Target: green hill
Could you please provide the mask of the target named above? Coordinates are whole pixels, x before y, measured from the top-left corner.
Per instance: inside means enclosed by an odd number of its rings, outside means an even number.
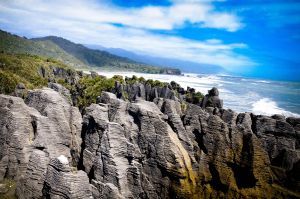
[[[75,68],[100,68],[106,70],[130,71],[150,73],[165,73],[166,69],[145,64],[136,62],[129,59],[111,54],[105,51],[95,50],[90,49],[80,44],[76,44],[72,42],[65,39],[59,37],[51,36],[41,38],[29,39],[15,35],[9,33],[4,31],[0,30],[0,51],[7,53],[18,54],[28,54],[41,56],[49,58],[53,58],[63,62],[64,63]],[[168,69],[168,71],[172,71],[172,69]],[[178,70],[173,70],[177,72],[178,74]]]
[[[55,44],[68,53],[75,57],[86,65],[93,67],[101,67],[105,69],[114,70],[120,70],[141,72],[152,73],[160,73],[161,68],[148,65],[141,63],[136,62],[127,58],[122,57],[114,55],[105,51],[96,50],[90,49],[80,44],[77,44],[63,38],[54,36],[49,36],[47,37],[31,39],[34,41],[43,42],[51,42]]]
[[[105,51],[95,50],[90,49],[80,44],[76,44],[60,37],[52,36],[47,36],[49,37],[36,38],[32,39],[33,41],[48,42],[52,42],[68,53],[74,56],[78,59],[85,63],[87,65],[89,65],[97,67],[101,66],[114,65],[118,63],[139,64],[127,58],[120,57],[109,53]]]
[[[71,66],[78,68],[83,68],[87,66],[82,62],[73,56],[67,53],[54,43],[50,41],[37,41],[39,42],[34,41],[15,35],[13,35],[7,32],[0,30],[0,50],[3,52],[15,54],[26,54],[37,55],[45,57],[52,58],[59,60]]]

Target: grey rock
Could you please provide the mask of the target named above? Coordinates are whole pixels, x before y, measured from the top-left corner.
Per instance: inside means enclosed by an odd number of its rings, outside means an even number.
[[[268,154],[273,170],[276,170],[275,174],[279,182],[284,184],[287,181],[293,181],[291,180],[286,180],[289,178],[294,178],[289,176],[290,174],[295,172],[298,162],[300,161],[299,156],[300,152],[298,147],[299,142],[299,138],[295,127],[297,127],[297,119],[288,118],[286,122],[282,117],[253,116],[253,121],[254,119],[253,129],[259,138],[264,148]],[[296,189],[300,188],[299,183],[298,183],[300,179],[299,176],[295,183],[294,181]],[[280,168],[280,172],[276,168]]]
[[[9,191],[5,184],[0,184],[0,194],[4,194],[8,192]]]
[[[97,78],[95,77],[99,76],[97,72],[93,71],[90,71],[92,79],[93,78]]]
[[[53,90],[48,88],[34,90],[29,92],[27,99],[25,100],[27,105],[34,108],[40,112],[42,116],[46,117],[43,122],[44,123],[35,122],[36,130],[35,136],[32,144],[37,147],[42,147],[50,156],[50,158],[54,158],[60,155],[64,155],[69,158],[70,162],[77,164],[79,157],[81,149],[81,128],[82,118],[78,108],[74,107],[61,95],[57,92]]]
[[[26,89],[25,85],[22,83],[18,83],[16,87],[18,89]]]
[[[277,115],[271,117],[254,115],[249,113],[236,113],[231,110],[223,109],[216,89],[212,89],[207,96],[205,109],[193,104],[178,102],[175,95],[169,87],[164,88],[147,86],[137,83],[132,85],[125,85],[116,84],[114,90],[117,94],[131,89],[129,101],[124,101],[114,94],[104,91],[97,99],[97,104],[93,104],[85,109],[83,119],[77,109],[60,93],[48,88],[30,91],[25,103],[21,98],[0,95],[0,178],[13,178],[17,183],[17,197],[22,198],[166,198],[299,198],[300,182],[299,170],[300,166],[299,133],[300,120],[296,118],[287,118]],[[56,71],[58,76],[66,71]],[[53,86],[59,92],[62,88]],[[191,88],[188,92],[195,92]],[[144,101],[149,99],[154,102]]]
[[[223,102],[219,97],[219,92],[217,88],[213,87],[212,89],[208,91],[208,93],[203,99],[201,103],[202,108],[210,107],[214,107],[221,108],[223,107]]]
[[[23,178],[22,177],[18,183],[17,190],[17,194],[20,199],[25,198],[23,199],[32,198],[42,198],[43,196],[42,190],[44,185],[46,173],[49,161],[49,159],[48,154],[43,151],[35,149],[34,149],[31,154],[29,158],[29,160],[26,171]]]
[[[48,87],[54,90],[62,95],[66,97],[67,100],[71,103],[72,103],[70,91],[61,85],[56,83],[49,82],[48,85]]]
[[[23,97],[27,94],[27,90],[24,84],[22,83],[18,83],[15,89],[14,95],[18,97],[24,98]]]
[[[192,172],[191,158],[176,134],[163,119],[164,115],[153,102],[149,102],[139,99],[134,103],[129,103],[118,99],[114,96],[104,92],[102,95],[102,103],[107,103],[107,106],[94,105],[88,109],[84,118],[84,123],[85,141],[86,147],[83,155],[85,171],[94,177],[93,186],[93,193],[95,197],[105,198],[109,196],[102,191],[106,189],[112,198],[118,198],[121,196],[125,198],[164,198],[169,197],[170,176],[174,175],[187,180],[191,180],[195,183],[193,175],[189,177],[187,173]],[[161,190],[158,195],[156,190]],[[108,117],[104,117],[108,114]]]
[[[41,116],[38,111],[25,105],[24,101],[21,98],[3,95],[0,95],[0,150],[0,181],[2,181],[4,177],[13,179],[18,180],[26,170],[26,168],[30,154],[31,149],[31,145],[33,141],[34,135],[34,129],[32,123],[34,119]]]
[[[78,165],[81,149],[81,127],[82,119],[78,109],[72,106],[66,98],[57,92],[49,88],[45,88],[32,91],[30,91],[26,100],[27,104],[20,98],[3,95],[0,95],[0,149],[0,182],[4,178],[13,178],[17,183],[17,196],[20,198],[42,198],[42,190],[48,165],[50,159],[63,155],[67,157],[74,167]]]
[[[92,193],[90,189],[89,181],[88,177],[86,173],[82,171],[72,171],[69,165],[67,157],[62,155],[55,159],[51,159],[48,167],[45,179],[45,183],[43,189],[43,197],[48,198],[70,198],[75,199],[88,198],[92,198]]]

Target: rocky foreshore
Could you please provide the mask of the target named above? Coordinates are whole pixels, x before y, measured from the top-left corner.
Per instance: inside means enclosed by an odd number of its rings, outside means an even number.
[[[19,198],[151,198],[300,198],[300,118],[288,118],[278,115],[270,117],[245,113],[237,113],[222,108],[222,101],[219,97],[218,91],[215,87],[199,101],[194,101],[196,91],[189,89],[185,90],[173,84],[160,88],[139,83],[129,85],[117,83],[111,92],[102,92],[97,99],[97,103],[93,103],[80,112],[74,99],[75,94],[57,83],[50,83],[48,88],[30,90],[25,97],[22,93],[23,85],[18,87],[16,93],[21,93],[23,98],[0,94],[0,197],[11,197],[15,194]]]

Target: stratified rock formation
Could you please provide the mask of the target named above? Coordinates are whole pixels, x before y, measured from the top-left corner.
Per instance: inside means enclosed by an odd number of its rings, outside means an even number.
[[[219,97],[219,92],[217,88],[213,87],[210,91],[209,89],[207,96],[206,94],[202,101],[201,106],[203,108],[209,107],[213,107],[222,108],[223,106],[223,102]]]
[[[87,198],[92,198],[92,195],[90,189],[89,181],[88,177],[85,172],[81,171],[72,171],[69,165],[68,159],[62,155],[57,158],[51,160],[49,164],[45,179],[45,183],[43,189],[43,197],[48,198],[72,198],[76,199]]]
[[[171,89],[166,86],[152,86],[149,84],[144,83],[136,82],[132,84],[121,84],[118,82],[116,82],[115,89],[112,91],[118,96],[116,97],[124,99],[128,98],[128,100],[133,101],[138,98],[141,98],[148,101],[152,101],[156,98],[163,98],[176,100],[176,96],[175,91]],[[125,98],[124,93],[128,94]]]
[[[126,102],[116,98],[112,93],[103,93],[98,103],[89,107],[84,118],[83,137],[85,145],[83,153],[83,167],[91,178],[95,197],[99,196],[108,197],[112,192],[115,197],[167,198],[171,197],[196,198],[225,197],[229,198],[252,197],[259,197],[268,198],[289,193],[278,187],[285,179],[277,179],[269,157],[268,138],[264,139],[255,128],[258,128],[265,132],[258,122],[259,117],[248,113],[238,114],[228,110],[214,108],[212,115],[197,106],[190,104],[184,114],[179,103],[168,99],[155,99],[156,104],[139,99],[132,103]],[[283,165],[286,161],[290,162],[289,167],[279,167],[283,173],[289,173],[293,170],[298,171],[297,165],[298,157],[295,145],[288,144],[284,146],[277,144],[278,151],[284,150],[291,151],[288,160],[278,159]],[[282,121],[286,126],[281,125],[277,131],[284,133],[285,129],[294,132],[292,126]],[[271,136],[276,137],[276,124],[269,124],[263,121],[264,125],[272,127],[272,131],[268,132]],[[289,138],[290,135],[283,135],[281,139],[295,143],[298,137]],[[295,179],[294,185],[298,184],[300,179]],[[272,146],[277,145],[269,141]],[[270,120],[279,121],[269,118]]]
[[[46,88],[44,89],[30,91],[26,100],[27,106],[21,98],[3,95],[0,95],[0,151],[0,181],[5,178],[14,179],[17,183],[17,194],[19,198],[38,198],[42,197],[42,190],[45,185],[47,168],[48,168],[50,160],[63,155],[76,167],[79,161],[81,146],[81,128],[82,118],[79,112],[78,108],[72,107],[66,98],[58,93],[51,89]],[[73,183],[71,176],[68,183]],[[71,172],[69,175],[72,176]]]
[[[83,111],[83,120],[77,108],[71,106],[68,93],[64,88],[56,84],[48,85],[55,90],[47,88],[30,91],[25,101],[17,97],[0,95],[0,181],[4,179],[13,179],[18,184],[16,193],[19,198],[298,198],[300,187],[300,152],[299,148],[300,118],[287,118],[277,115],[271,117],[254,115],[250,113],[236,113],[230,110],[222,109],[222,101],[219,99],[217,89],[212,89],[204,99],[204,106],[186,103],[183,106],[180,99],[173,98],[164,91],[164,95],[148,95],[147,88],[137,84],[133,92],[131,88],[121,87],[117,94],[125,90],[132,97],[131,101],[124,101],[114,94],[103,91],[96,104],[92,104]]]

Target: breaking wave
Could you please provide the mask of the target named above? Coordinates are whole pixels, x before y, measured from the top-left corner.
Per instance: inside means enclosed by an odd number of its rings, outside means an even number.
[[[286,117],[300,117],[300,115],[289,111],[287,111],[279,107],[278,106],[276,102],[268,98],[263,98],[252,104],[252,109],[253,113],[257,114],[266,115],[270,116],[276,114],[284,115]]]

